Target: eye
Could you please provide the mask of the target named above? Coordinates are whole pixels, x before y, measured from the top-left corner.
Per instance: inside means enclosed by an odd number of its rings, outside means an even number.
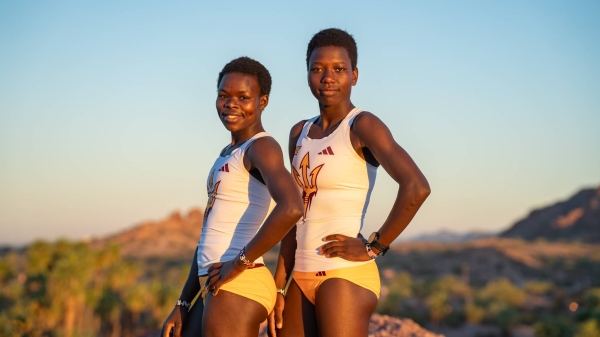
[[[346,71],[346,68],[340,67],[336,68],[335,70],[339,72],[343,72]]]
[[[240,99],[244,100],[249,99],[251,98],[248,96],[241,96]]]
[[[315,67],[310,69],[311,72],[316,72],[314,73],[318,72],[321,72],[322,70],[322,68],[317,68]]]
[[[218,97],[218,98],[223,99],[227,98],[227,96],[223,94],[219,94]]]

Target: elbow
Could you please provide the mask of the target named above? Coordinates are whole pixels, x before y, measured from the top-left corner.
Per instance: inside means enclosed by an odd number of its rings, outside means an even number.
[[[427,181],[425,180],[423,185],[422,183],[418,191],[418,196],[421,200],[425,201],[427,198],[431,193],[431,189]]]
[[[304,206],[301,199],[299,198],[298,198],[291,203],[290,204],[288,208],[288,212],[287,212],[291,218],[293,218],[294,222],[298,220],[302,217],[304,210]]]
[[[422,204],[428,197],[431,193],[431,189],[427,181],[423,179],[423,181],[410,184],[408,189],[413,201],[413,203],[418,204]]]

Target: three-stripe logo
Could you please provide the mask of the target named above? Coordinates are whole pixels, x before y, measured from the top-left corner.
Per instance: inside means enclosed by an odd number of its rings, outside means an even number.
[[[319,155],[334,155],[334,154],[330,146],[326,147],[328,148],[322,150],[322,151],[317,154]]]
[[[228,163],[225,164],[225,165],[221,167],[218,171],[221,172],[229,172]]]
[[[316,276],[326,276],[326,272],[324,271],[320,271],[316,273]]]

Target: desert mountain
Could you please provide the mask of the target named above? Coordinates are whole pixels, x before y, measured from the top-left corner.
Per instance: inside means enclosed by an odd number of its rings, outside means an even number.
[[[475,240],[488,238],[496,236],[495,233],[479,231],[472,231],[464,233],[460,233],[447,230],[440,230],[440,231],[431,233],[427,233],[416,236],[408,237],[407,238],[400,236],[397,241],[400,242],[427,242],[450,243],[455,243],[466,242]]]
[[[569,199],[541,209],[533,210],[526,218],[519,221],[499,236],[504,237],[519,237],[528,240],[533,240],[537,238],[543,238],[550,241],[563,240],[572,240],[592,243],[596,243],[600,242],[600,187],[593,189],[585,189],[580,191]]]
[[[97,247],[102,247],[110,243],[117,243],[121,248],[122,255],[139,258],[158,257],[178,258],[180,257],[187,260],[191,258],[199,239],[203,220],[203,211],[194,207],[185,215],[175,212],[165,219],[156,221],[147,221],[133,227],[124,231],[92,242],[91,245]]]

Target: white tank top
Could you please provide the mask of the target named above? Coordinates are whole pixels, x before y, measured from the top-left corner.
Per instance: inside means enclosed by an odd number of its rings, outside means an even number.
[[[351,143],[350,136],[350,128],[355,118],[362,110],[355,108],[345,117],[337,128],[328,136],[321,139],[312,139],[308,137],[309,129],[319,116],[313,117],[305,123],[296,145],[295,154],[292,161],[292,172],[302,194],[304,205],[304,215],[297,223],[297,247],[295,255],[295,270],[304,272],[329,270],[354,266],[366,262],[351,262],[338,257],[326,258],[318,254],[318,248],[326,243],[321,240],[327,235],[340,234],[355,237],[361,230],[375,180],[377,168],[369,164],[357,154]]]
[[[215,262],[226,262],[236,257],[240,251],[255,235],[262,225],[268,214],[271,201],[271,197],[266,186],[251,175],[246,169],[243,162],[244,155],[246,150],[254,140],[271,135],[264,132],[257,134],[227,155],[218,157],[211,169],[207,182],[208,201],[205,210],[203,226],[198,246],[197,256],[198,272],[199,276],[207,274],[208,267]],[[254,262],[263,263],[262,256]]]

